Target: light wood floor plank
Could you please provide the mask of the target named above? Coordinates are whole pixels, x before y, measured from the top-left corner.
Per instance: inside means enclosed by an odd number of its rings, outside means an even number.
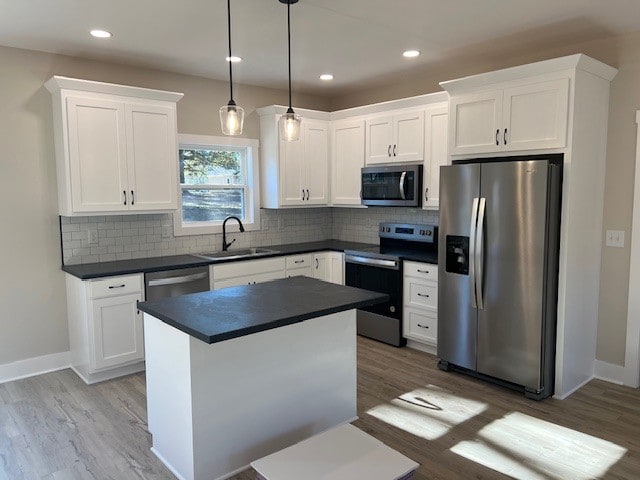
[[[640,391],[594,380],[564,401],[550,399],[540,402],[525,399],[523,395],[463,375],[438,371],[435,356],[409,349],[398,349],[359,337],[358,344],[358,420],[355,425],[421,464],[414,478],[418,480],[535,478],[543,480],[600,478],[629,480],[640,478]],[[151,438],[146,428],[145,374],[138,374],[90,386],[86,385],[69,369],[0,385],[0,480],[113,480],[132,479],[170,480],[175,478],[150,451]],[[250,469],[235,476],[232,480],[253,480],[256,474]]]

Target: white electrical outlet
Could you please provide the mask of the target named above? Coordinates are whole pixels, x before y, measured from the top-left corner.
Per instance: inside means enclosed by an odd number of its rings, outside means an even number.
[[[606,230],[606,246],[612,247],[623,248],[624,246],[624,242],[625,232],[616,230]]]
[[[96,230],[88,230],[88,234],[87,236],[88,240],[88,244],[93,245],[98,244],[98,231]]]
[[[162,228],[162,238],[170,238],[172,233],[172,227],[169,225],[163,225]]]

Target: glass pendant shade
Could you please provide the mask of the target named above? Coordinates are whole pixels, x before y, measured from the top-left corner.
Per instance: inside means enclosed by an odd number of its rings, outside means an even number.
[[[279,121],[280,127],[281,138],[284,140],[289,142],[294,141],[298,141],[300,136],[301,117],[292,111],[290,111],[281,116]]]
[[[219,111],[221,126],[224,135],[234,136],[242,134],[244,117],[244,109],[238,106],[231,100],[229,104],[222,106]]]

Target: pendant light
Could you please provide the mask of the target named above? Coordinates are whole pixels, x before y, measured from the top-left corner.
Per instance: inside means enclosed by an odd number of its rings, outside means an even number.
[[[291,39],[290,16],[290,6],[298,2],[298,0],[278,0],[282,3],[287,4],[287,18],[288,40],[288,80],[289,106],[287,111],[280,119],[281,138],[287,141],[295,141],[299,140],[301,120],[300,116],[296,114],[292,108],[291,93]]]
[[[231,23],[230,0],[227,0],[228,26],[228,38],[229,54],[227,60],[229,64],[229,76],[230,98],[228,104],[221,107],[219,111],[220,118],[223,134],[226,135],[234,136],[242,134],[244,115],[244,108],[237,106],[233,98],[232,64],[231,33]]]

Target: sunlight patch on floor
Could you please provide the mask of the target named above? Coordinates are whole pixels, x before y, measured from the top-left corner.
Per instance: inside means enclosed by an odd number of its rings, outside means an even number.
[[[366,412],[374,417],[414,435],[429,440],[434,440],[447,433],[453,427],[483,412],[488,406],[484,403],[467,399],[452,394],[434,385],[427,386],[404,394],[393,400],[389,403],[376,406]]]
[[[570,479],[575,480],[602,478],[611,467],[626,453],[626,449],[611,442],[517,412],[513,412],[491,423],[479,431],[476,440],[461,442],[451,448],[452,452],[511,477],[526,480]]]

